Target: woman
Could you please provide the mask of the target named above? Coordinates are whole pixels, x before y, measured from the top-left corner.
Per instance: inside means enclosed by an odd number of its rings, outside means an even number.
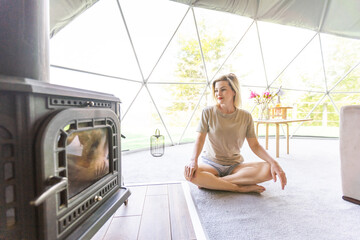
[[[198,134],[195,143],[193,155],[189,164],[185,166],[185,178],[196,185],[200,188],[238,192],[254,192],[261,193],[266,190],[264,187],[256,184],[273,179],[276,182],[278,176],[283,190],[287,182],[286,175],[278,163],[265,150],[259,143],[254,132],[254,124],[250,113],[239,108],[241,105],[241,99],[239,83],[237,78],[234,74],[230,73],[219,78],[212,83],[212,93],[217,103],[215,106],[207,107],[203,110],[201,120],[197,130]],[[243,163],[244,159],[239,153],[245,139],[254,153],[266,162],[259,162]],[[203,147],[206,140],[206,145],[202,157],[202,162],[197,162]]]

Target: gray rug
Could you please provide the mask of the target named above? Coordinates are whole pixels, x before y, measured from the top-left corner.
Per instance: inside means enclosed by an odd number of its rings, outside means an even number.
[[[280,183],[267,182],[263,184],[267,190],[261,194],[240,194],[220,191],[200,190],[190,183],[190,189],[204,228],[211,240],[236,239],[293,239],[291,240],[318,239],[351,240],[360,239],[360,206],[342,200],[339,152],[339,140],[291,139],[290,155],[285,155],[285,149],[280,149],[280,156],[278,160],[287,174],[288,184],[284,191],[280,188]],[[192,152],[192,144],[188,144],[167,148],[164,157],[156,159],[151,157],[148,152],[141,152],[123,155],[125,181],[133,183],[141,182],[183,181],[183,166],[188,160]],[[257,159],[246,146],[242,151],[246,161],[253,161]],[[269,149],[273,157],[275,147],[271,139]],[[285,147],[285,140],[281,139],[281,147]]]

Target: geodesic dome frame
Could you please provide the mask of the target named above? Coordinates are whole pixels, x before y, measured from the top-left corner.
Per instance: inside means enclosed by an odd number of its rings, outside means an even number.
[[[336,91],[338,86],[352,74],[357,76],[358,67],[360,59],[356,56],[332,78],[328,77],[338,70],[335,67],[329,71],[326,60],[326,45],[331,45],[330,40],[325,40],[328,36],[322,33],[329,33],[354,38],[359,38],[359,26],[355,12],[359,9],[359,4],[355,1],[344,4],[337,1],[292,1],[275,1],[264,3],[264,1],[213,1],[181,1],[189,5],[173,3],[172,6],[183,7],[183,13],[163,47],[157,54],[156,59],[148,70],[145,70],[138,41],[134,35],[135,25],[129,26],[131,16],[127,13],[128,9],[126,1],[114,1],[112,6],[118,8],[119,20],[124,24],[123,31],[129,39],[128,49],[132,51],[139,73],[137,77],[127,77],[117,73],[109,74],[94,70],[78,67],[68,67],[65,61],[52,62],[52,68],[74,71],[138,84],[139,88],[133,93],[134,97],[126,106],[123,113],[124,129],[135,128],[127,123],[128,119],[137,118],[136,114],[128,114],[138,100],[144,97],[144,91],[153,108],[151,115],[157,119],[153,129],[157,124],[163,126],[167,135],[168,144],[182,143],[187,137],[187,132],[193,132],[196,124],[196,119],[201,105],[206,105],[203,100],[209,96],[209,85],[216,76],[234,70],[240,73],[243,89],[276,89],[281,86],[288,92],[307,92],[312,94],[313,104],[308,106],[308,111],[299,115],[303,117],[312,117],[324,100],[328,100],[329,104],[323,112],[331,108],[337,115],[342,104],[337,104],[331,94],[349,93],[350,91]],[[170,47],[176,36],[186,21],[191,21],[194,26],[194,35],[198,46],[197,55],[202,65],[196,68],[203,73],[199,76],[191,76],[179,81],[161,79],[161,74],[156,74],[169,51]],[[203,11],[214,12],[203,8],[225,11],[243,15],[247,17],[247,23],[241,27],[234,26],[239,32],[224,56],[215,65],[210,61],[211,55],[206,51],[207,45],[212,41],[207,41],[199,19]],[[266,35],[272,35],[264,30],[271,27],[263,21],[271,22],[311,29],[312,30],[302,30],[307,37],[297,47],[276,72],[271,72],[269,53],[270,46],[266,46]],[[161,85],[176,85],[185,87],[172,90],[168,88],[167,91],[185,91],[193,86],[201,86],[193,92],[199,95],[187,113],[179,116],[174,115],[172,120],[167,112],[167,107],[160,106],[163,101],[157,95],[155,88]],[[308,55],[316,48],[316,52],[318,68],[313,70],[321,80],[321,86],[312,86],[305,82],[301,90],[301,84],[296,85],[301,79],[292,79],[295,84],[287,86],[286,82],[290,79],[285,75],[289,68],[303,64],[295,64],[302,55]],[[54,15],[51,11],[51,24],[52,34],[54,34],[84,10],[98,1],[52,1],[51,6],[57,6],[57,14],[61,13],[61,9],[67,9],[67,15],[62,17],[63,21],[55,21]],[[255,48],[251,48],[257,57],[256,73],[250,73],[227,66],[229,62],[236,62],[236,66],[246,66],[246,60],[236,60],[237,51],[247,42],[252,41],[258,42]],[[182,121],[181,130],[176,132],[170,126],[177,118]],[[254,59],[246,52],[239,52],[243,59]],[[351,92],[355,97],[360,93],[359,89],[356,85]],[[354,49],[360,49],[356,40],[345,40],[347,41],[356,42]],[[250,110],[255,110],[249,103],[246,107]],[[189,98],[183,98],[182,102],[190,102]],[[339,17],[345,15],[349,17],[345,20]],[[293,135],[298,131],[299,127],[294,129]],[[291,27],[286,27],[292,35]],[[98,2],[97,5],[103,4],[104,0]],[[123,101],[122,94],[117,94]],[[137,106],[138,111],[142,111],[139,106]],[[319,121],[326,122],[326,118]],[[160,1],[148,1],[154,3]],[[61,19],[60,15],[55,15]],[[305,71],[297,70],[301,73]]]

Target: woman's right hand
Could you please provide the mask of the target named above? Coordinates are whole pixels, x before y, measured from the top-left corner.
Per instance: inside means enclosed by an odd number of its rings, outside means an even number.
[[[186,180],[191,181],[191,180],[194,176],[194,174],[198,167],[198,164],[193,160],[191,161],[190,162],[190,163],[185,166],[184,177],[185,175]]]

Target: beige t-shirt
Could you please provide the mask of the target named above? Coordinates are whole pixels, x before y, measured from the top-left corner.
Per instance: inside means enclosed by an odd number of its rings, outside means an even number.
[[[198,132],[206,132],[207,136],[203,153],[203,156],[213,161],[222,165],[230,165],[243,162],[244,160],[240,153],[240,150],[244,142],[245,138],[249,138],[256,137],[254,130],[254,123],[251,114],[247,111],[240,109],[236,109],[232,114],[225,114],[220,111],[217,106],[211,106],[203,109],[201,120],[197,129]]]

